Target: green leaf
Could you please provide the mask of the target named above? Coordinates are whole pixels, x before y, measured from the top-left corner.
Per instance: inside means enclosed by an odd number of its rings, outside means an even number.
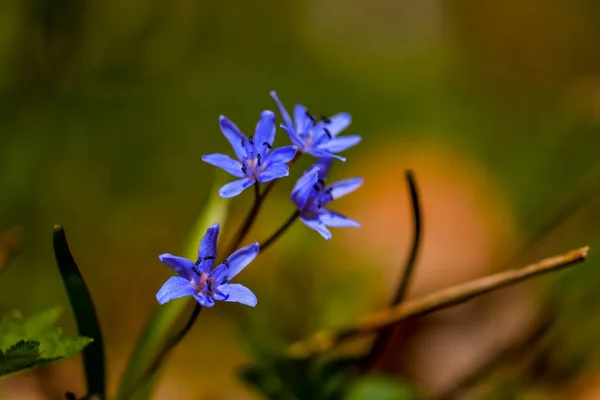
[[[413,400],[421,398],[411,386],[395,377],[388,376],[376,373],[362,376],[351,385],[344,400],[361,400],[365,399],[374,400]]]
[[[63,357],[69,357],[76,354],[84,349],[89,344],[93,341],[89,338],[80,336],[66,339],[61,339],[57,337],[53,337],[47,341],[43,342],[43,353],[44,357],[49,359]]]
[[[147,382],[138,382],[144,371],[151,363],[154,357],[164,344],[172,330],[173,326],[183,312],[189,301],[188,299],[179,299],[157,307],[148,320],[123,376],[116,400],[139,400],[148,398],[155,385],[160,370]],[[193,259],[197,256],[198,245],[207,228],[216,222],[223,224],[227,216],[227,204],[218,195],[218,191],[224,180],[223,174],[217,173],[212,189],[183,247],[183,256]]]
[[[77,265],[69,249],[64,229],[59,225],[55,225],[54,230],[53,241],[54,251],[58,267],[70,301],[80,334],[94,339],[94,343],[86,348],[83,354],[83,360],[86,377],[88,394],[95,394],[102,398],[106,398],[106,377],[103,341],[98,319],[91,296]]]
[[[12,311],[4,317],[0,325],[0,377],[24,371],[28,369],[51,363],[76,354],[84,349],[92,340],[86,337],[78,337],[65,339],[61,338],[61,328],[53,327],[61,313],[60,308],[53,308],[46,311],[34,314],[25,319],[18,310]]]
[[[354,357],[340,358],[330,360],[319,357],[304,359],[296,359],[284,357],[272,357],[264,355],[259,358],[259,364],[246,366],[239,370],[239,377],[244,381],[260,391],[264,395],[271,400],[306,399],[337,400],[341,399],[354,375],[358,358]]]
[[[29,341],[21,340],[4,352],[0,349],[0,376],[2,376],[22,370],[33,365],[40,356],[40,350],[39,352],[40,343],[36,341]]]
[[[4,317],[0,323],[0,349],[6,349],[15,343],[25,338],[40,341],[42,340],[47,341],[50,336],[58,332],[58,336],[60,336],[60,330],[54,327],[62,312],[58,306],[44,311],[40,312],[24,318],[19,311],[15,310],[11,311]]]
[[[260,357],[258,364],[245,366],[238,372],[241,379],[262,393],[264,397],[274,400],[318,399],[325,400],[415,400],[423,397],[408,383],[393,377],[380,374],[359,375],[357,365],[361,358],[357,357],[348,357],[329,359],[329,357],[317,357],[301,360],[279,357],[272,358],[268,357]]]

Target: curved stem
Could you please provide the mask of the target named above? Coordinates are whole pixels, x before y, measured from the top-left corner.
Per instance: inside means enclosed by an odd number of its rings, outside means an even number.
[[[281,227],[266,240],[260,247],[260,251],[263,252],[269,247],[286,231],[287,231],[300,215],[300,211],[296,210],[284,223]]]
[[[418,191],[414,174],[411,170],[406,170],[405,175],[406,180],[409,190],[413,214],[413,225],[414,229],[413,240],[410,253],[405,265],[400,283],[392,304],[394,305],[399,303],[404,300],[410,282],[412,278],[422,236],[422,217]]]
[[[240,245],[250,230],[259,213],[264,197],[260,193],[260,188],[258,182],[254,183],[255,192],[254,203],[250,211],[244,220],[230,244],[225,254],[230,254],[234,252]]]
[[[164,359],[179,343],[187,334],[191,329],[200,314],[203,307],[196,303],[190,317],[183,328],[174,336],[164,348],[157,356],[151,365],[151,367],[149,370],[148,375],[151,375],[160,365]]]
[[[413,226],[414,234],[410,254],[406,261],[397,291],[391,305],[392,307],[400,303],[404,300],[408,288],[413,274],[421,240],[422,232],[422,221],[421,210],[418,191],[414,174],[411,170],[406,170],[405,176],[409,191],[413,213]],[[381,330],[377,336],[369,352],[362,360],[360,364],[362,368],[367,369],[371,368],[376,362],[385,349],[386,345],[393,333],[394,327],[393,325]]]
[[[196,303],[191,315],[183,328],[175,335],[171,339],[164,347],[160,353],[159,352],[148,368],[142,373],[137,382],[137,383],[131,386],[131,391],[133,392],[147,380],[151,379],[166,358],[170,353],[184,338],[191,329],[200,314],[203,307]],[[134,393],[129,393],[123,398],[127,398]]]

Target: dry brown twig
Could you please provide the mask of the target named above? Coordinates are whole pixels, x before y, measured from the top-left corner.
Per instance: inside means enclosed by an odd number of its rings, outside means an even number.
[[[294,343],[288,350],[288,354],[293,357],[304,358],[328,350],[334,346],[349,339],[372,333],[406,319],[424,315],[465,302],[473,298],[506,286],[546,273],[557,271],[583,261],[587,258],[589,248],[588,246],[560,255],[551,257],[518,269],[509,270],[444,289],[418,299],[407,301],[372,314],[360,320],[356,326],[340,331],[324,331],[318,332],[307,339]]]

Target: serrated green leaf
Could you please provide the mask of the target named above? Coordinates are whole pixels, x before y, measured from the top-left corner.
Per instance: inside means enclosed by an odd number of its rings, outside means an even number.
[[[63,311],[60,307],[55,307],[32,315],[25,319],[24,329],[27,334],[31,336],[35,336],[44,332],[46,332],[54,327]]]
[[[0,349],[5,349],[22,339],[31,339],[40,341],[60,329],[52,327],[57,321],[62,311],[59,307],[55,307],[42,312],[36,313],[24,318],[18,310],[14,310],[10,312],[4,317],[0,323]]]
[[[63,358],[72,356],[83,350],[88,344],[92,343],[93,339],[80,336],[78,337],[62,339],[58,337],[53,337],[52,340],[48,341],[42,343],[42,354],[46,359],[59,358]]]
[[[16,310],[12,311],[5,316],[0,324],[0,376],[5,376],[21,372],[36,367],[48,364],[73,355],[79,352],[92,341],[89,337],[78,337],[65,339],[61,338],[62,330],[54,325],[61,313],[60,308],[54,308],[25,318]]]
[[[0,350],[0,377],[32,366],[40,357],[40,350],[39,352],[40,343],[36,341],[29,341],[21,340],[10,347],[4,352]]]
[[[27,335],[24,334],[23,324],[22,322],[23,318],[20,312],[16,310],[12,310],[6,315],[5,315],[0,323],[0,349],[6,349]]]
[[[142,375],[170,334],[176,321],[181,315],[189,301],[185,299],[179,299],[158,307],[154,311],[146,324],[141,337],[130,359],[119,388],[116,400],[142,400],[148,398],[155,385],[160,370],[155,373],[153,377],[145,382],[140,383],[139,380]],[[193,226],[183,247],[183,256],[194,259],[197,255],[198,245],[207,228],[217,222],[223,224],[227,216],[227,204],[218,195],[218,190],[224,180],[224,174],[216,173],[213,187],[197,219]]]

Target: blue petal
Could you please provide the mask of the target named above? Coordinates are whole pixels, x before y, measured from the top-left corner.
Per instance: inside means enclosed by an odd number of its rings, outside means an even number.
[[[221,264],[215,268],[210,274],[211,276],[217,284],[218,285],[226,283],[226,281],[229,281],[229,269],[226,264]]]
[[[192,285],[190,281],[182,277],[178,276],[174,276],[169,278],[156,294],[156,299],[160,304],[164,304],[172,300],[186,296],[191,296],[195,294],[195,289]]]
[[[257,298],[251,290],[244,286],[240,284],[226,284],[218,286],[218,290],[222,293],[221,294],[215,293],[215,299],[218,300],[230,302],[237,302],[249,306],[253,307],[257,305]]]
[[[341,214],[332,211],[326,210],[321,210],[317,218],[327,226],[332,227],[360,227],[360,224],[358,222],[348,218]]]
[[[282,116],[282,118],[285,124],[290,130],[294,129],[292,120],[290,116],[285,108],[279,99],[275,91],[271,91],[270,93],[271,97],[275,100]]]
[[[317,167],[313,167],[305,173],[297,182],[291,194],[291,199],[295,203],[299,210],[303,210],[307,202],[311,195],[314,191],[313,187],[318,181],[318,173],[319,169]]]
[[[256,147],[263,158],[267,154],[269,149],[272,145],[274,141],[276,128],[275,125],[275,115],[272,111],[266,110],[261,113],[260,119],[256,127],[254,138],[254,142]]]
[[[312,219],[303,217],[300,217],[300,219],[305,225],[314,230],[315,230],[321,234],[326,240],[330,240],[332,237],[331,233],[327,228],[324,223],[316,219]]]
[[[208,228],[205,234],[201,240],[198,251],[198,262],[197,268],[202,272],[208,272],[211,270],[214,260],[217,254],[217,241],[219,233],[220,227],[218,223],[216,223]]]
[[[174,270],[181,276],[189,281],[193,278],[194,274],[191,268],[194,267],[194,262],[185,258],[180,257],[167,253],[159,255],[159,260],[170,267]]]
[[[337,155],[325,150],[322,150],[317,148],[313,148],[306,152],[307,153],[316,157],[321,158],[336,158],[344,162],[346,161],[346,158],[342,156]]]
[[[243,179],[231,182],[223,186],[219,191],[219,195],[223,198],[231,198],[236,196],[246,189],[254,184],[255,180],[252,178],[248,177]]]
[[[265,158],[264,163],[267,166],[274,164],[281,163],[285,164],[293,160],[297,152],[297,146],[283,146],[285,147],[278,148],[274,150]]]
[[[228,140],[231,144],[235,153],[239,160],[243,160],[247,157],[246,152],[244,145],[248,141],[245,136],[234,123],[224,116],[220,116],[220,127],[223,133]]]
[[[199,304],[203,307],[209,308],[214,306],[214,300],[209,296],[205,294],[201,293],[197,294],[193,296]]]
[[[335,137],[342,131],[347,127],[348,127],[352,120],[350,114],[346,113],[338,113],[330,118],[330,122],[320,122],[314,127],[320,131],[324,128],[328,129],[329,132],[332,137]]]
[[[333,158],[319,158],[317,162],[313,165],[319,169],[318,175],[318,179],[325,181],[327,178],[331,164],[332,164]]]
[[[284,129],[288,134],[293,144],[297,146],[301,149],[304,148],[304,142],[302,138],[297,135],[295,131],[291,128],[287,127],[284,123],[279,126]]]
[[[331,197],[334,199],[337,199],[346,195],[352,192],[361,186],[363,182],[363,178],[351,178],[347,179],[333,183],[327,187],[327,190],[330,190]]]
[[[267,167],[261,172],[259,174],[257,178],[260,183],[265,183],[277,179],[288,176],[289,174],[289,167],[285,164],[272,164]]]
[[[331,153],[335,153],[343,151],[357,144],[361,141],[361,137],[357,135],[351,136],[345,136],[337,138],[332,139],[318,146],[319,149],[331,152]]]
[[[222,154],[211,154],[202,156],[202,160],[207,163],[220,168],[237,177],[240,178],[244,177],[245,175],[242,171],[242,163],[226,155]]]
[[[248,265],[257,255],[259,251],[259,243],[253,243],[235,252],[226,259],[227,262],[224,261],[223,264],[228,265],[226,273],[228,276],[228,280],[232,279]]]
[[[306,107],[300,104],[296,104],[294,108],[294,113],[295,131],[298,133],[306,133],[306,128],[312,125],[312,120],[308,116],[308,111]]]

